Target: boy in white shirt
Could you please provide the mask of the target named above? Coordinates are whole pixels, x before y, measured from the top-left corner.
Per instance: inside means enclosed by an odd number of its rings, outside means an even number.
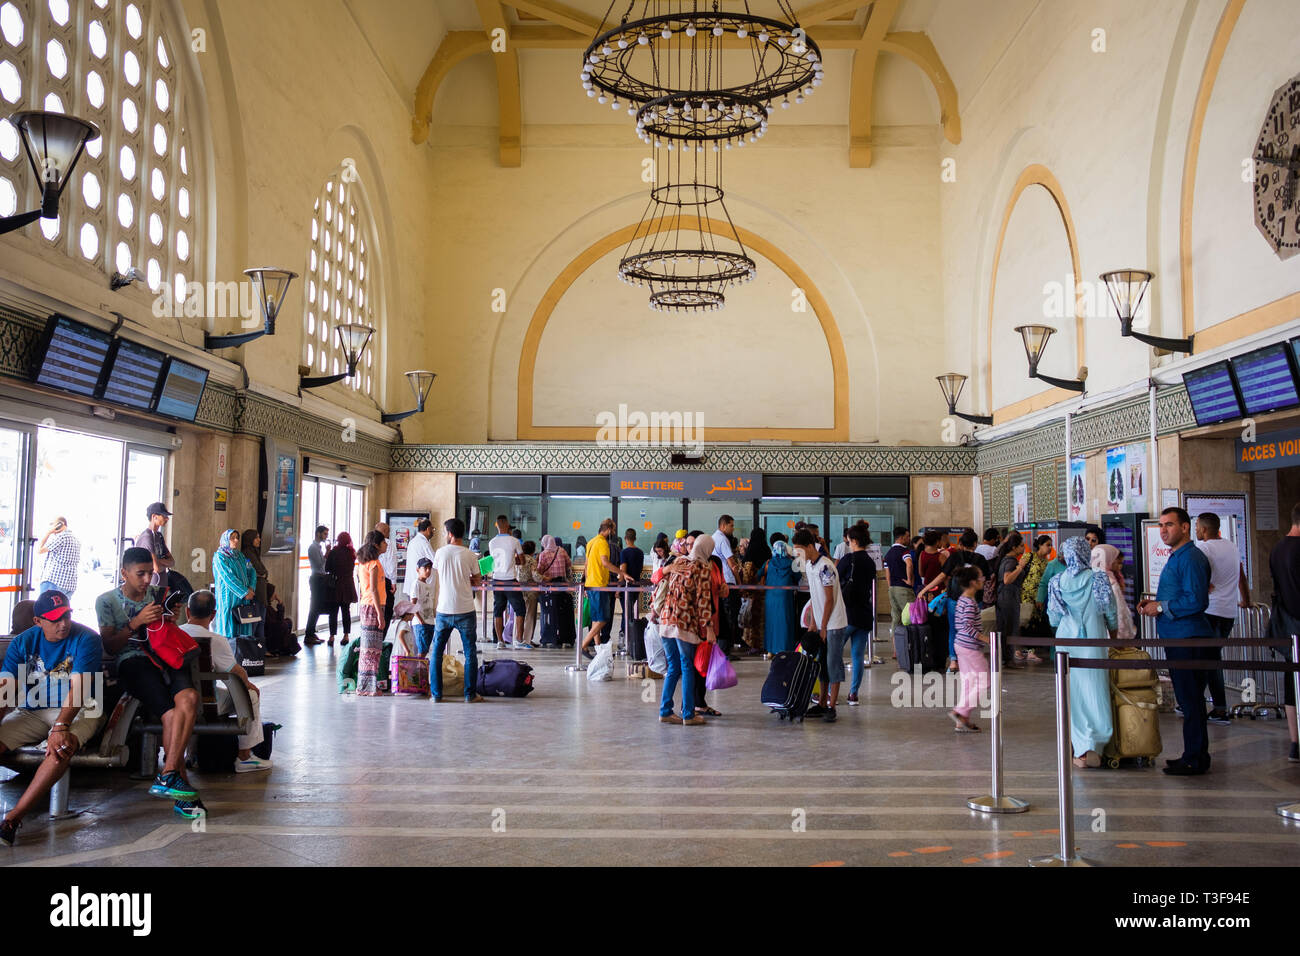
[[[510,533],[509,520],[504,514],[496,518],[497,535],[489,541],[489,551],[492,561],[494,631],[498,649],[509,649],[510,645],[503,642],[504,613],[507,602],[514,611],[518,627],[522,625],[526,612],[522,591],[517,589],[519,568],[523,561],[522,542]]]
[[[792,544],[796,552],[802,552],[808,579],[812,624],[804,636],[805,643],[820,644],[819,656],[822,693],[818,704],[808,709],[805,716],[822,716],[826,722],[834,722],[837,718],[835,707],[840,686],[845,676],[843,653],[848,622],[847,612],[842,596],[837,568],[830,558],[817,552],[817,540],[812,532],[805,528],[795,532]]]
[[[438,586],[438,579],[433,569],[433,561],[428,557],[418,559],[416,566],[416,576],[414,582],[414,592],[410,596],[416,607],[414,627],[417,651],[421,655],[426,655],[432,645],[437,612]]]

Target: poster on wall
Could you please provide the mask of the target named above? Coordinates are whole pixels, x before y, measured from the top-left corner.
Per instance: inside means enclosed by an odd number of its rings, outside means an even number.
[[[397,551],[397,573],[399,580],[404,579],[405,573],[405,559],[407,548],[411,539],[416,533],[416,526],[419,520],[431,518],[429,512],[402,512],[383,509],[382,518],[389,526],[390,537],[389,546]]]
[[[1194,535],[1197,515],[1208,512],[1216,514],[1220,520],[1220,536],[1236,543],[1249,581],[1253,583],[1250,553],[1250,528],[1248,524],[1248,504],[1247,495],[1243,493],[1231,493],[1213,494],[1189,493],[1184,496],[1184,508],[1192,519],[1192,534]]]
[[[1126,493],[1126,504],[1122,510],[1131,513],[1147,512],[1147,490],[1146,486],[1147,456],[1147,443],[1137,443],[1126,446],[1125,453]]]
[[[1106,513],[1114,514],[1124,512],[1127,495],[1127,475],[1125,447],[1106,449],[1106,472],[1107,496]]]
[[[294,553],[296,546],[296,514],[298,479],[298,450],[296,446],[268,438],[264,440],[267,470],[267,517],[269,521],[269,528],[264,529],[264,538],[269,540],[269,546],[264,549],[267,553]]]
[[[1022,523],[1030,521],[1028,501],[1028,483],[1023,483],[1012,484],[1013,523]]]
[[[1080,458],[1071,458],[1069,468],[1069,478],[1068,495],[1069,509],[1068,516],[1071,521],[1086,521],[1086,459]]]
[[[1145,556],[1143,590],[1144,594],[1155,595],[1158,589],[1160,576],[1172,552],[1171,548],[1163,543],[1160,534],[1158,520],[1150,519],[1142,521],[1142,538]]]

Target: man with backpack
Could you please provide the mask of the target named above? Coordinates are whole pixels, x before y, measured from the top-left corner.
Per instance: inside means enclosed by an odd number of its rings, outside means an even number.
[[[869,544],[869,532],[866,526],[856,525],[847,531],[850,550],[839,560],[837,568],[848,621],[838,648],[835,641],[831,641],[830,655],[834,658],[842,654],[843,640],[850,642],[852,669],[851,687],[847,700],[850,707],[859,705],[858,694],[865,669],[870,665],[867,659],[875,623],[874,583],[877,571],[875,563],[867,549]],[[832,685],[832,699],[837,697],[839,687]]]

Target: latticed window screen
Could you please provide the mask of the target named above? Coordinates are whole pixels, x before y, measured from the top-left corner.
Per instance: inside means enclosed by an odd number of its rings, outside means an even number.
[[[184,299],[186,283],[195,278],[198,244],[195,156],[188,125],[185,86],[164,4],[145,0],[0,0],[0,114],[28,108],[67,113],[95,122],[103,135],[88,143],[62,198],[59,220],[44,220],[22,232],[27,238],[109,272],[141,267],[154,293],[170,282],[178,299]],[[41,197],[14,125],[0,118],[0,216],[37,208]]]
[[[371,296],[371,242],[375,233],[373,218],[352,162],[346,160],[326,182],[313,208],[304,295],[304,330],[302,359],[313,375],[337,374],[346,370],[346,361],[335,329],[337,325],[357,322],[374,327],[375,308]],[[357,392],[374,397],[373,339],[353,377],[345,380]]]

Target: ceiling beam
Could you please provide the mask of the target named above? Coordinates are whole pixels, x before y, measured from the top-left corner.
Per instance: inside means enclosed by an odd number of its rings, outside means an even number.
[[[861,0],[819,0],[800,10],[795,11],[795,18],[801,27],[807,28],[858,10],[869,5]]]
[[[552,0],[502,0],[506,5],[541,18],[551,23],[575,32],[584,38],[584,47],[591,41],[600,25],[600,21],[589,15]]]
[[[522,121],[519,68],[517,47],[509,40],[510,26],[507,22],[503,5],[499,0],[475,0],[486,34],[490,37],[494,30],[501,30],[506,38],[505,51],[492,50],[496,72],[499,108],[499,161],[501,166],[513,168],[521,166],[521,143]]]
[[[888,33],[881,43],[882,51],[904,56],[920,67],[930,79],[940,102],[941,112],[941,122],[946,139],[954,145],[961,143],[961,121],[959,112],[957,91],[931,39],[923,32]]]
[[[479,31],[453,31],[446,34],[423,74],[415,93],[412,123],[412,142],[417,145],[427,142],[430,130],[432,108],[440,85],[452,68],[470,56],[490,51],[490,37]]]
[[[872,161],[872,100],[874,92],[874,82],[880,49],[889,27],[897,13],[902,0],[877,0],[872,6],[866,26],[854,56],[850,82],[849,123],[850,150],[849,163],[851,168],[869,168]]]

